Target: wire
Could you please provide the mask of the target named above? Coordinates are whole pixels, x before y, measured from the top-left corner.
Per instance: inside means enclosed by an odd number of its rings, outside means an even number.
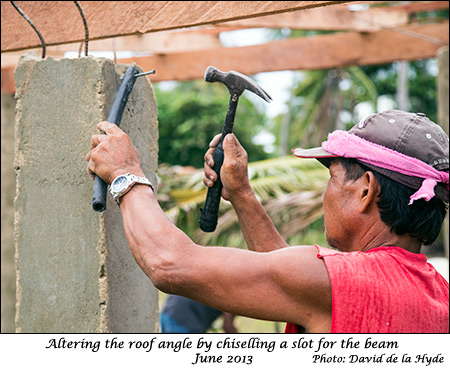
[[[358,19],[362,21],[367,24],[371,24],[383,30],[389,30],[409,36],[417,38],[434,44],[443,46],[448,44],[436,38],[418,32],[393,26],[385,26],[380,22],[365,18],[360,16],[354,15],[354,18]]]
[[[10,1],[13,6],[19,13],[30,25],[37,34],[41,42],[42,46],[42,59],[44,59],[46,54],[46,45],[44,39],[41,34],[36,27],[29,17],[16,5],[14,1]]]
[[[74,1],[75,4],[80,14],[83,21],[84,26],[85,30],[85,56],[88,56],[88,48],[89,36],[89,32],[86,18],[82,8],[78,1]]]
[[[404,34],[405,35],[417,38],[434,44],[444,46],[448,44],[436,38],[423,34],[410,30],[403,29],[401,28],[395,27],[393,28],[389,28],[395,32]]]

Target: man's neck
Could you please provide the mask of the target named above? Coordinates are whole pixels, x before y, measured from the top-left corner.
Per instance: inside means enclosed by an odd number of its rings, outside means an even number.
[[[355,250],[365,251],[364,252],[377,247],[384,246],[396,246],[404,249],[413,253],[420,253],[421,247],[421,242],[417,239],[412,237],[408,234],[398,235],[390,231],[388,227],[384,225],[375,224],[361,237],[359,244],[359,249],[357,244],[354,246]]]
[[[409,237],[395,235],[390,238],[383,239],[381,238],[373,243],[365,246],[361,251],[367,251],[374,248],[382,246],[394,246],[402,248],[413,253],[420,253],[421,247],[421,243],[416,239]]]

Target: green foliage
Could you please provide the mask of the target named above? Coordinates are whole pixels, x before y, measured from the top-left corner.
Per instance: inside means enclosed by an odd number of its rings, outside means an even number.
[[[260,201],[283,237],[288,243],[303,244],[306,240],[310,241],[311,237],[305,239],[310,231],[310,225],[315,224],[312,228],[317,243],[324,245],[322,214],[322,196],[329,177],[327,169],[315,160],[302,160],[292,156],[287,156],[249,163],[249,177],[251,185]],[[212,233],[204,233],[199,230],[198,223],[200,206],[202,208],[206,195],[206,188],[203,184],[203,171],[179,167],[161,166],[159,172],[161,183],[159,187],[158,199],[169,218],[195,241],[203,245],[219,245],[239,247],[245,247],[245,242],[239,226],[236,214],[229,203],[222,200],[218,225],[216,231]]]
[[[409,110],[413,112],[424,112],[432,121],[437,122],[437,103],[436,76],[432,72],[432,68],[437,68],[434,60],[419,60],[409,62],[409,77],[408,81],[409,97],[410,106]],[[389,97],[393,100],[396,101],[397,79],[397,72],[395,63],[391,64],[387,64],[374,66],[366,66],[361,68],[374,84],[377,88],[378,94]]]
[[[208,148],[209,143],[214,136],[222,131],[229,98],[229,93],[225,86],[218,83],[212,84],[201,81],[191,81],[193,82],[179,83],[171,90],[163,90],[155,84],[155,93],[158,105],[159,137],[159,162],[175,165],[192,166],[199,168],[203,167],[204,155]],[[268,154],[264,151],[262,146],[255,145],[251,139],[263,129],[265,122],[265,116],[245,95],[250,93],[245,93],[240,99],[236,115],[234,131],[248,152],[251,160],[257,160],[267,158]]]
[[[345,69],[336,69],[308,71],[303,73],[303,79],[292,88],[292,98],[288,105],[287,117],[280,117],[276,119],[273,132],[277,138],[276,143],[280,145],[283,141],[287,146],[280,152],[287,153],[288,148],[318,146],[326,138],[328,133],[338,129],[345,129],[354,124],[355,118],[353,113],[356,105],[361,102],[369,102],[375,111],[378,97],[377,89],[372,81],[360,67],[350,67]],[[350,117],[344,121],[342,117]],[[343,116],[343,111],[348,114]],[[288,139],[283,140],[283,136]]]

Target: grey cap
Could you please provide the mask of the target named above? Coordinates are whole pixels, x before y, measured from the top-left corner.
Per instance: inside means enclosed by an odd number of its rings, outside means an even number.
[[[397,110],[388,110],[377,114],[369,115],[351,128],[349,132],[369,141],[411,157],[416,158],[440,171],[449,171],[449,138],[442,128],[433,122],[422,113],[413,113]],[[423,178],[409,176],[360,161],[365,166],[382,174],[389,178],[415,190],[419,189],[423,181]],[[304,158],[315,158],[328,167],[332,158],[337,156],[320,147],[311,149],[295,149],[295,155]],[[449,192],[445,184],[439,183],[435,188],[435,193],[438,198],[449,203]]]

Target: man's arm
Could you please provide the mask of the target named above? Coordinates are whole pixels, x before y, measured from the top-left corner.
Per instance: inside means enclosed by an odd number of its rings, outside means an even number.
[[[251,188],[248,178],[247,157],[247,153],[233,134],[228,134],[223,142],[224,156],[224,161],[221,171],[221,178],[223,185],[223,190],[222,194],[223,198],[231,202],[236,213],[245,239],[250,250],[261,252],[266,252],[289,246],[280,235]],[[212,156],[214,149],[218,143],[221,135],[217,135],[210,144],[210,148],[205,156],[205,175],[204,182],[206,186],[212,186],[217,179],[217,175],[212,169],[214,164]]]
[[[234,248],[218,247],[203,247],[194,243],[164,215],[150,187],[143,185],[136,185],[123,199],[120,206],[125,230],[131,251],[135,259],[157,288],[167,293],[182,295],[222,311],[263,320],[295,322],[311,332],[325,332],[330,330],[331,320],[331,287],[327,271],[323,261],[317,257],[317,249],[312,246],[284,248],[266,253],[261,253]]]
[[[294,322],[304,327],[311,332],[326,332],[330,330],[331,320],[331,290],[329,278],[323,261],[317,257],[317,249],[313,247],[296,247],[284,248],[267,253],[260,253],[233,248],[215,247],[203,247],[194,243],[168,219],[160,207],[151,188],[145,185],[136,185],[123,197],[120,207],[126,234],[132,254],[141,268],[152,281],[157,288],[168,293],[182,295],[223,311],[265,320]],[[91,150],[87,156],[89,173],[95,172],[104,180],[109,183],[118,175],[129,172],[141,175],[139,155],[127,135],[117,127],[104,122],[97,126],[108,134],[94,136],[91,142]]]

